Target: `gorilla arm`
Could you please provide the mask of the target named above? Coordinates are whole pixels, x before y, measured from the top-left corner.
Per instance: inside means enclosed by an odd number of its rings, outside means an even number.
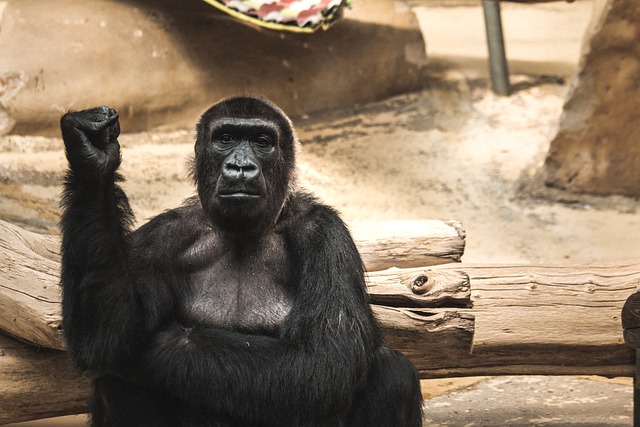
[[[282,327],[278,338],[202,327],[184,328],[174,323],[158,335],[143,362],[144,375],[149,384],[187,404],[194,405],[196,411],[204,409],[213,413],[249,424],[282,425],[303,425],[310,420],[325,420],[338,419],[348,411],[353,395],[362,383],[375,350],[380,344],[379,332],[366,298],[362,262],[347,229],[333,210],[314,204],[302,219],[286,227],[289,250],[293,257],[292,263],[299,270],[295,275],[297,286],[293,306]]]
[[[140,330],[140,311],[132,284],[126,259],[127,248],[126,240],[133,217],[126,196],[116,182],[123,179],[116,172],[120,164],[120,152],[117,139],[119,132],[118,116],[115,110],[105,107],[65,114],[60,121],[69,167],[64,186],[61,226],[62,236],[62,265],[61,280],[63,292],[63,323],[70,353],[80,369],[91,371],[111,371],[134,351],[139,340],[135,333]]]

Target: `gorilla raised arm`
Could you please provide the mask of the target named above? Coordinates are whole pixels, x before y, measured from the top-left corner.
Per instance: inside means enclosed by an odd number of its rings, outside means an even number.
[[[62,272],[64,328],[72,358],[79,367],[94,376],[94,394],[91,408],[93,426],[421,426],[421,398],[416,370],[401,354],[381,346],[381,338],[366,295],[362,262],[349,233],[335,211],[293,187],[296,139],[291,122],[281,110],[261,98],[236,97],[219,102],[204,113],[198,125],[193,172],[199,195],[158,216],[131,233],[132,216],[125,193],[118,187],[120,162],[118,113],[105,107],[65,114],[60,122],[69,165],[63,198],[62,239]]]

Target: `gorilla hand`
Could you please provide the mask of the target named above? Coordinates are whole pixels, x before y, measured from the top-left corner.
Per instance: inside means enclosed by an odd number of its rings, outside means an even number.
[[[120,130],[117,112],[111,108],[104,106],[81,111],[67,113],[61,119],[61,128],[66,150],[66,155],[72,170],[77,173],[104,176],[112,175],[120,165],[120,148],[117,140]]]

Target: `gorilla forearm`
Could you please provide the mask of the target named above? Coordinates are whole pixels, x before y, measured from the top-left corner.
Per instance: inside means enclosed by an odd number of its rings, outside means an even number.
[[[341,416],[349,409],[352,398],[366,371],[369,357],[342,341],[353,337],[333,337],[334,345],[321,348],[305,347],[267,336],[243,334],[231,331],[201,327],[186,328],[173,324],[157,336],[154,344],[142,361],[144,378],[151,386],[195,408],[241,421],[245,425],[259,424],[264,425],[293,426],[304,425],[314,419],[328,419]]]
[[[82,180],[70,172],[67,177],[64,187],[61,223],[63,254],[63,268],[66,263],[74,279],[79,280],[90,271],[101,270],[99,271],[112,270],[116,273],[123,273],[119,269],[125,262],[126,255],[125,242],[133,217],[125,194],[112,178],[108,182]]]
[[[112,182],[92,188],[71,176],[65,186],[65,203],[61,224],[63,234],[62,245],[62,275],[64,306],[64,328],[71,354],[78,365],[84,370],[99,371],[110,369],[135,348],[134,332],[138,327],[139,309],[135,292],[130,282],[126,257],[126,236],[130,216],[128,203],[120,188]]]
[[[77,191],[69,195],[61,221],[63,231],[62,248],[62,275],[64,306],[64,329],[70,352],[81,368],[94,371],[109,369],[123,356],[135,348],[134,332],[138,327],[139,309],[135,292],[130,282],[126,260],[125,227],[121,222],[124,216],[123,207],[118,206],[119,189],[113,188],[103,192]]]

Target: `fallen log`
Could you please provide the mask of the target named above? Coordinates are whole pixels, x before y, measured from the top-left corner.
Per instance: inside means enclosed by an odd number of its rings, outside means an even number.
[[[0,220],[0,329],[31,343],[47,348],[64,349],[64,342],[60,327],[61,322],[60,303],[59,271],[60,267],[59,242],[57,237],[33,233]]]
[[[47,348],[64,349],[65,345],[61,330],[59,272],[59,236],[41,235],[27,231],[9,223],[0,221],[0,329],[31,343]],[[393,221],[382,223],[370,223],[364,222],[352,224],[353,232],[367,268],[440,264],[444,262],[459,261],[464,249],[464,232],[458,221]]]
[[[411,356],[423,378],[462,376],[515,374],[632,376],[634,372],[634,352],[624,342],[620,318],[623,305],[628,296],[635,292],[640,281],[640,262],[623,264],[578,266],[441,266],[428,269],[434,273],[447,273],[464,271],[465,275],[439,275],[441,281],[447,278],[457,281],[461,289],[470,286],[469,308],[425,308],[415,304],[403,307],[376,307],[389,345]],[[453,339],[456,343],[440,338],[435,343],[428,337],[433,331]],[[456,289],[454,282],[440,285],[447,289]],[[382,301],[373,293],[371,297],[374,303]]]
[[[419,269],[396,269],[368,274],[370,296],[388,345],[405,353],[413,360],[423,378],[483,375],[525,374],[631,376],[634,372],[634,352],[623,343],[620,315],[624,302],[640,282],[640,262],[600,266],[480,266],[450,265]],[[47,351],[39,355],[43,365],[48,367],[44,375],[56,375],[69,367],[59,352]],[[31,389],[37,395],[41,380],[26,361],[23,367],[30,370],[14,377],[25,383],[25,390]],[[16,411],[9,420],[27,419],[32,410],[39,415],[37,403],[24,399],[21,405],[12,404]],[[15,386],[15,380],[0,376],[0,395],[5,396],[4,390]],[[67,388],[84,381],[78,376],[78,383],[69,380],[59,385],[57,394],[67,394]],[[0,372],[16,372],[16,363],[7,367],[5,358],[0,356]],[[77,407],[68,402],[68,414],[76,413]],[[417,280],[421,276],[429,278]]]
[[[465,243],[465,232],[460,222],[453,220],[427,220],[423,221],[370,221],[354,222],[349,225],[351,232],[368,271],[376,271],[394,267],[405,268],[420,267],[460,261],[464,251]]]
[[[12,422],[17,422],[86,412],[89,393],[89,381],[80,376],[71,365],[66,352],[46,349],[40,349],[0,334],[0,425]]]

